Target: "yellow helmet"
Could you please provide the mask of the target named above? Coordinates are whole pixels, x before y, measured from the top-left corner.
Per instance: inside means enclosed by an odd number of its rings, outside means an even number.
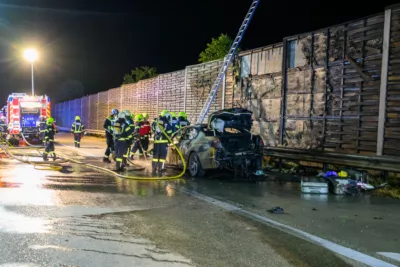
[[[176,113],[174,112],[170,112],[170,114],[172,117],[176,117]]]
[[[138,122],[143,121],[143,115],[141,114],[137,114],[135,117],[135,121]]]
[[[49,117],[46,122],[47,124],[51,124],[54,123],[54,118],[50,117]]]
[[[81,120],[80,116],[76,116],[75,118],[76,122],[78,119],[80,121]]]
[[[148,113],[144,113],[142,114],[144,118],[144,119],[148,119],[149,117]]]
[[[163,111],[159,114],[163,117],[169,114],[169,111],[167,110],[161,110]]]
[[[182,112],[182,111],[178,113],[178,117],[188,118],[187,117],[187,116],[186,112]]]

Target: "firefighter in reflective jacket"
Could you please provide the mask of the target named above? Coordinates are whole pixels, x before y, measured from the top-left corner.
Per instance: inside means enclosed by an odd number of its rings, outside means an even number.
[[[189,124],[191,123],[187,120],[187,116],[186,112],[179,112],[178,115],[178,122],[176,126],[176,131],[180,131],[179,136],[180,134],[181,136],[181,132],[180,130],[184,127],[191,125]]]
[[[166,135],[170,136],[172,134],[171,117],[167,110],[163,110],[161,113],[159,118],[154,125],[153,131],[154,135],[154,148],[152,164],[152,175],[154,176],[158,173],[159,176],[161,176],[164,169],[164,164],[167,156],[168,148],[168,139]],[[162,132],[161,127],[163,130]]]
[[[50,117],[51,118],[48,118],[46,122],[45,137],[46,146],[45,150],[43,154],[43,160],[47,161],[48,160],[48,156],[52,156],[54,161],[55,159],[56,161],[56,156],[55,152],[54,141],[55,132],[56,130],[53,123],[54,123],[54,119]]]
[[[139,151],[139,158],[143,157],[142,141],[140,133],[141,128],[144,122],[143,121],[144,119],[142,114],[137,114],[135,117],[135,122],[134,135],[136,135],[136,139],[134,142],[130,156],[130,157],[133,161],[134,156],[137,151]]]
[[[126,121],[125,118],[125,113],[121,111],[118,115],[118,118],[113,127],[115,140],[116,158],[116,171],[122,171],[124,167],[123,160],[124,155],[127,153],[128,149],[128,143],[131,137],[132,132],[130,127]]]
[[[129,136],[127,140],[128,149],[126,153],[123,156],[123,164],[124,166],[128,166],[128,164],[127,160],[129,155],[130,155],[132,143],[133,143],[134,135],[134,123],[133,121],[131,112],[128,110],[124,110],[126,111],[123,111],[125,115],[125,120],[129,127],[130,127],[130,131]]]
[[[39,138],[42,142],[42,145],[45,146],[46,144],[45,137],[46,121],[46,120],[45,116],[41,115],[40,117],[39,128]]]
[[[105,119],[103,127],[104,127],[105,131],[107,147],[105,153],[103,160],[103,162],[111,163],[110,159],[109,158],[110,154],[114,152],[115,151],[115,147],[113,133],[113,124],[118,114],[118,110],[117,109],[113,109],[111,115]]]
[[[174,112],[170,112],[171,120],[172,131],[174,134],[177,130],[178,122],[177,116],[176,118],[176,113]]]
[[[84,126],[82,122],[81,121],[80,116],[76,116],[75,119],[75,123],[74,121],[71,127],[71,132],[73,133],[74,137],[74,139],[75,147],[80,148],[80,143],[82,136],[84,132]]]
[[[143,115],[144,121],[139,133],[140,133],[142,140],[142,144],[144,152],[144,154],[148,155],[147,154],[147,153],[149,145],[149,139],[151,136],[151,126],[149,120],[148,122],[149,116],[147,113],[143,113]]]

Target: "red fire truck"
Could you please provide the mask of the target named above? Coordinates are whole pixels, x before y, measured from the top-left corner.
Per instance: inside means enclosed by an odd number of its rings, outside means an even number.
[[[47,95],[39,96],[30,96],[24,93],[13,93],[8,97],[6,114],[7,112],[8,134],[15,138],[20,137],[21,133],[25,136],[24,137],[31,140],[38,139],[39,135],[39,130],[40,116],[43,116],[47,118],[50,117],[50,99]]]

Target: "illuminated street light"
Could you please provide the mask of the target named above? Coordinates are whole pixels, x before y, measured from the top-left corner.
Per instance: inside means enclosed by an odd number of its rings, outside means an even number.
[[[25,59],[31,63],[31,72],[32,90],[32,96],[34,96],[34,62],[37,60],[38,56],[38,52],[34,49],[28,49],[24,51],[24,55]]]

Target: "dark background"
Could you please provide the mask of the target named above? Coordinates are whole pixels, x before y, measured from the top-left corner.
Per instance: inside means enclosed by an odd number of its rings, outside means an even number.
[[[135,67],[145,65],[154,66],[161,73],[182,69],[187,65],[196,64],[199,54],[211,39],[225,33],[234,37],[252,1],[248,0],[199,0],[181,1],[167,0],[159,1],[141,0],[137,1],[97,0],[10,0],[0,2],[0,105],[5,104],[7,95],[12,92],[31,92],[30,65],[22,57],[22,49],[33,46],[39,50],[41,56],[35,66],[35,89],[37,94],[49,94],[56,101],[94,93],[121,86],[123,75]],[[370,15],[383,12],[385,6],[395,4],[397,1],[321,1],[317,2],[303,1],[272,1],[262,0],[241,45],[242,50],[254,48],[278,42],[284,37],[310,31]]]

